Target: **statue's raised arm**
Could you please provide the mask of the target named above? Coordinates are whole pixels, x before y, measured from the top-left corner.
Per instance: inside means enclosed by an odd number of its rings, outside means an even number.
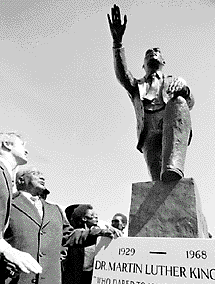
[[[119,81],[128,92],[129,95],[132,100],[133,89],[138,86],[137,85],[130,71],[128,70],[126,62],[124,46],[123,48],[122,43],[122,39],[125,32],[126,27],[127,23],[127,17],[125,14],[124,18],[124,22],[122,23],[121,19],[121,15],[119,7],[116,5],[114,5],[111,10],[111,16],[108,14],[107,16],[110,29],[113,40],[113,55],[115,72],[116,76]]]
[[[191,122],[189,110],[191,110],[194,104],[194,99],[190,89],[184,79],[163,73],[163,69],[165,62],[159,47],[149,48],[145,53],[142,64],[145,74],[142,78],[138,79],[133,77],[127,66],[125,58],[125,50],[121,43],[125,32],[127,21],[126,14],[124,20],[122,24],[120,10],[118,6],[114,5],[108,18],[109,25],[113,41],[113,54],[115,73],[118,80],[128,93],[134,107],[137,121],[137,136],[138,140],[137,149],[144,155],[151,177],[153,181],[161,180],[165,182],[178,180],[184,177],[184,166],[187,147],[190,143],[192,135]]]

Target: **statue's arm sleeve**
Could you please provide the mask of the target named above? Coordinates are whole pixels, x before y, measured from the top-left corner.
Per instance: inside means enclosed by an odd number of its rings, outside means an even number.
[[[186,81],[183,78],[179,77],[174,77],[171,75],[167,75],[169,76],[165,77],[166,83],[167,81],[167,86],[171,83],[176,79],[177,79],[181,78],[180,79],[184,80],[185,84],[181,91],[177,92],[177,95],[180,95],[186,99],[187,104],[189,108],[190,111],[193,107],[195,102],[193,94],[192,94],[190,89],[187,85]]]
[[[127,67],[125,55],[125,51],[124,47],[120,47],[122,48],[113,48],[114,67],[116,76],[118,80],[122,85],[128,92],[131,99],[135,91],[135,88],[137,88],[137,80],[134,78],[133,77],[131,73],[128,69]]]

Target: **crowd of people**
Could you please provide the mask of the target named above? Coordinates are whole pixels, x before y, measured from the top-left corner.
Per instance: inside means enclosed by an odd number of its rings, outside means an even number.
[[[123,231],[127,223],[127,217],[120,213],[115,214],[112,219],[112,224],[106,226],[102,229],[98,224],[98,217],[91,204],[77,204],[68,206],[64,212],[57,204],[51,204],[46,201],[47,196],[51,192],[46,188],[44,175],[36,168],[27,166],[28,152],[22,139],[18,134],[12,132],[10,133],[0,133],[0,230],[1,276],[0,283],[17,283],[21,284],[34,283],[52,284],[69,283],[91,283],[93,268],[94,252],[97,239],[100,236],[111,238],[119,237],[123,235]],[[15,186],[16,192],[12,193]],[[24,167],[17,167],[24,165]]]

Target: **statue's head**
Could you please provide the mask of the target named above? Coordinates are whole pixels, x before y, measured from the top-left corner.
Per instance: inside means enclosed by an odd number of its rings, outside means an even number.
[[[144,63],[142,67],[146,70],[147,69],[161,69],[165,64],[165,62],[162,56],[161,52],[159,48],[151,48],[146,51],[144,59]]]

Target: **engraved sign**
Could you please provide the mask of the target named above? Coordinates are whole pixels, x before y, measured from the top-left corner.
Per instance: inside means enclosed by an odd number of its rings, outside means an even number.
[[[215,283],[215,242],[213,239],[163,238],[142,238],[135,237],[119,238],[112,240],[103,237],[98,240],[96,248],[96,254],[94,262],[94,267],[92,284],[177,284],[198,283],[203,284],[210,283]]]

